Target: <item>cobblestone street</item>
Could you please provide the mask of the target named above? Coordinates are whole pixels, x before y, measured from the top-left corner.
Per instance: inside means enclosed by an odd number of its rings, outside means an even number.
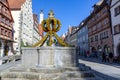
[[[93,71],[95,71],[96,74],[100,77],[101,77],[106,80],[120,80],[120,64],[118,63],[114,63],[110,64],[109,62],[101,62],[101,60],[96,58],[88,58],[80,57],[79,62],[85,64],[86,66],[90,66],[91,67]]]

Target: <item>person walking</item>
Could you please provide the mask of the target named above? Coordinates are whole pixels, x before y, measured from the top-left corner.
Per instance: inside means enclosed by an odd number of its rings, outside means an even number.
[[[88,58],[90,54],[89,49],[86,54],[87,54],[87,56]]]
[[[102,62],[106,62],[106,55],[104,51],[102,54]]]
[[[109,62],[112,63],[113,61],[113,53],[111,51],[109,54]]]

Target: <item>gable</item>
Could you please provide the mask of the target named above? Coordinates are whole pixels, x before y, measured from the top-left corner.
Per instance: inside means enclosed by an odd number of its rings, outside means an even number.
[[[3,5],[3,9],[6,14],[7,12],[6,17],[10,19],[11,22],[13,22],[13,20],[9,6],[8,1],[9,0],[2,0],[0,1],[1,5],[2,7]]]

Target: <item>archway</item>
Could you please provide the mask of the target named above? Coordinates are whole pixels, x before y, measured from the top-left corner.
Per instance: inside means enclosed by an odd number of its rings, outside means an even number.
[[[96,51],[96,48],[94,47],[92,47],[91,51],[94,52]]]
[[[91,49],[91,56],[93,57],[97,57],[97,54],[96,49],[97,48],[93,47]]]

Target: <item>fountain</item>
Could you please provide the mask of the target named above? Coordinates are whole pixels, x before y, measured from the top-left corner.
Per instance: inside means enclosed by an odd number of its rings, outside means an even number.
[[[2,73],[2,80],[86,80],[84,79],[92,80],[96,80],[96,76],[95,75],[91,69],[83,64],[80,64],[79,67],[76,67],[76,51],[74,47],[71,47],[61,39],[57,36],[56,32],[59,31],[60,27],[60,21],[55,18],[54,19],[54,15],[53,11],[50,11],[49,16],[46,20],[43,20],[42,25],[43,29],[46,33],[46,34],[43,38],[43,39],[38,42],[31,47],[26,47],[22,48],[22,64],[19,66],[12,68],[7,71]],[[53,36],[55,37],[61,46],[52,46],[53,44]],[[43,46],[47,39],[48,41],[48,46]],[[65,47],[60,47],[63,46]],[[100,80],[99,78],[98,80]]]

